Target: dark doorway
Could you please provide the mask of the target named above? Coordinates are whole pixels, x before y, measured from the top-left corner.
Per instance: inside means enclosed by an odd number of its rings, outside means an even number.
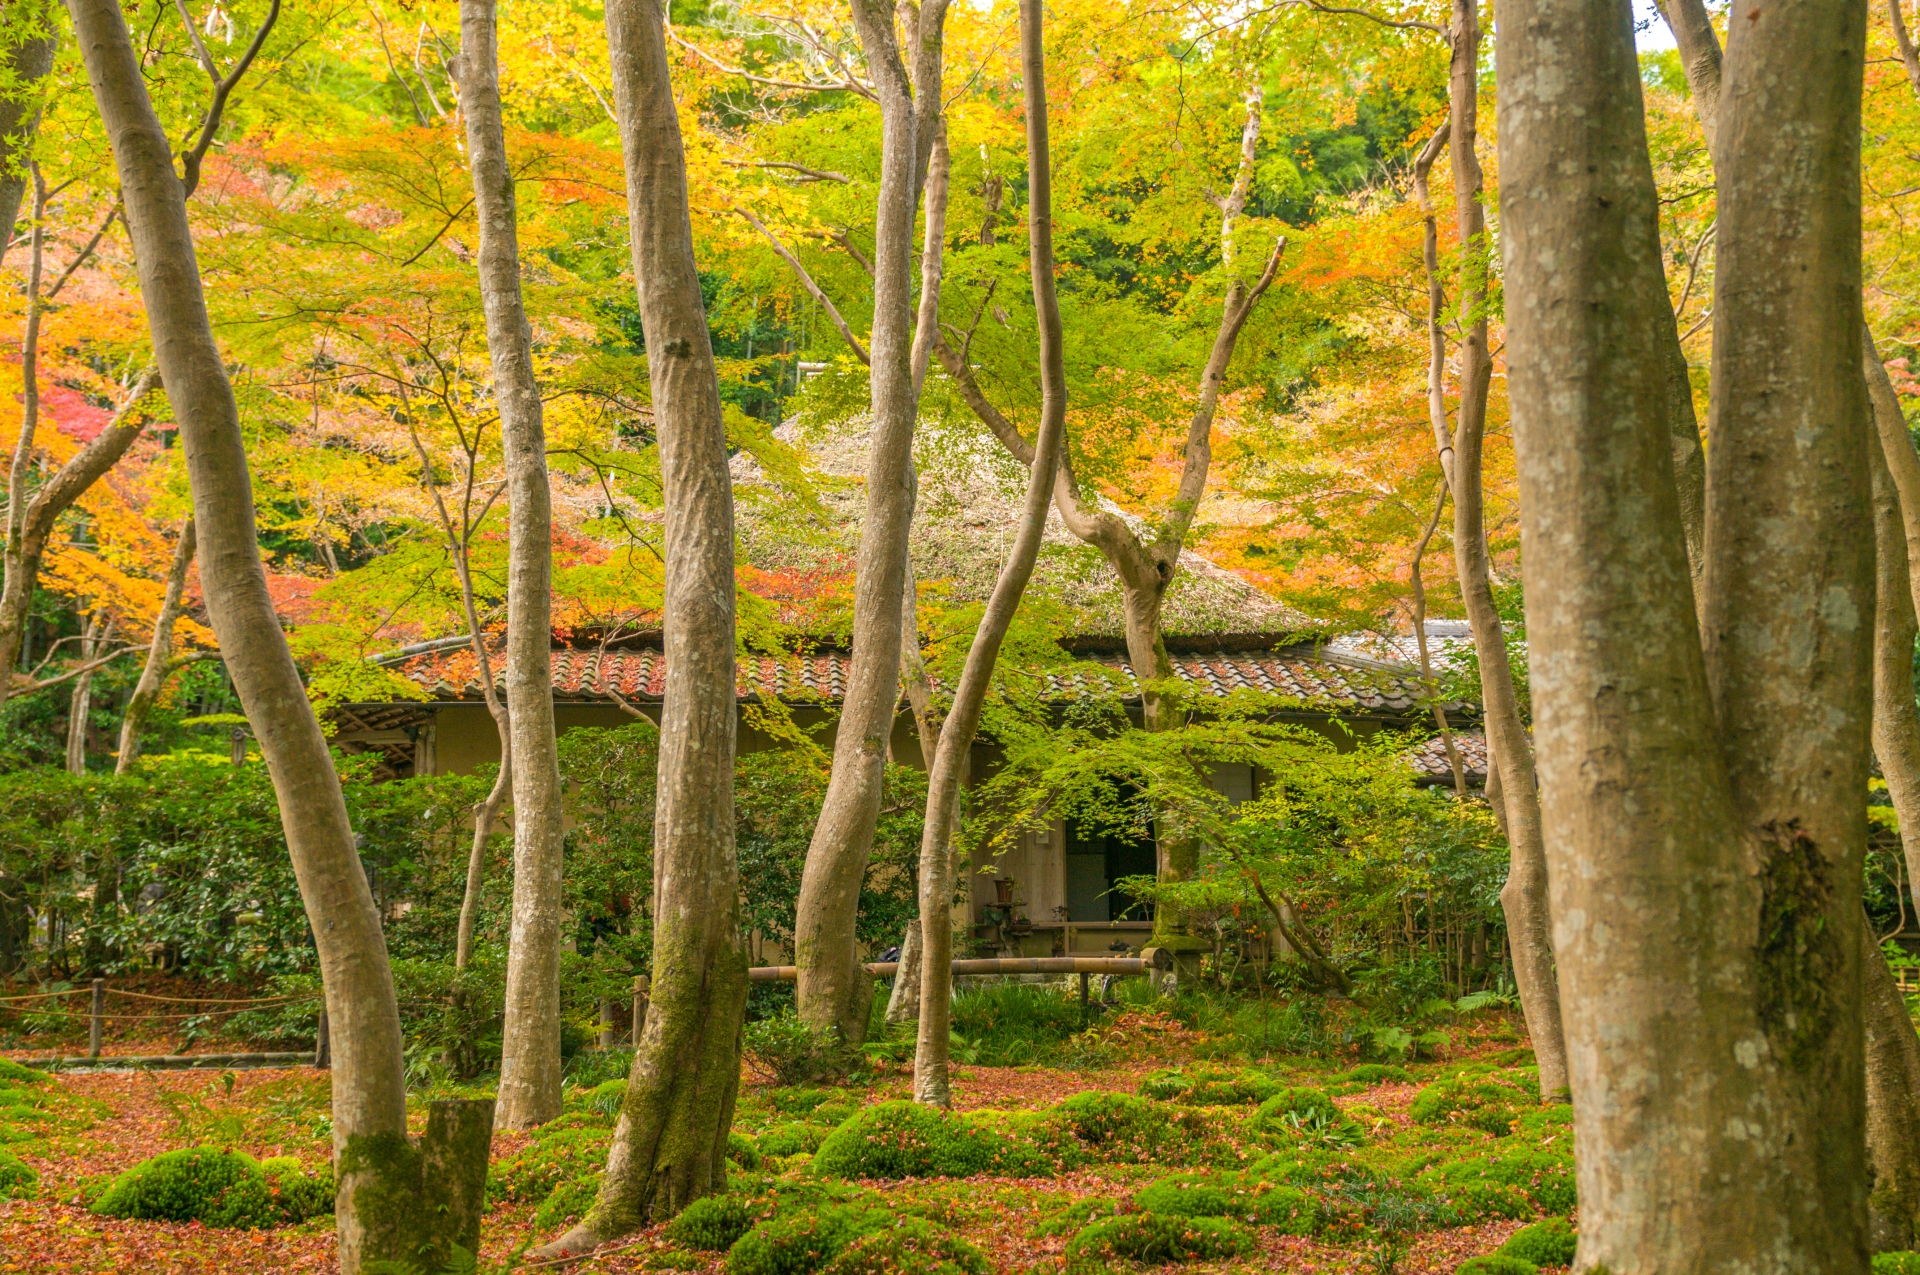
[[[1142,921],[1153,919],[1152,905],[1136,901],[1115,890],[1115,882],[1128,876],[1152,876],[1157,870],[1156,848],[1151,836],[1135,837],[1109,829],[1085,827],[1069,821],[1065,856],[1068,917],[1071,922]]]

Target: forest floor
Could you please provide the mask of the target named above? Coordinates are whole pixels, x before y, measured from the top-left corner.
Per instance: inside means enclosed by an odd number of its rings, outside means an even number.
[[[1130,1013],[1102,1027],[1109,1041],[1133,1046],[1128,1063],[1082,1069],[964,1066],[955,1069],[954,1116],[928,1125],[897,1105],[909,1092],[904,1068],[885,1064],[856,1086],[778,1086],[744,1075],[735,1123],[733,1192],[747,1203],[746,1218],[697,1235],[684,1226],[652,1228],[613,1253],[560,1269],[587,1272],[698,1270],[745,1275],[799,1269],[780,1254],[781,1219],[843,1213],[854,1235],[883,1218],[918,1229],[920,1247],[965,1240],[955,1271],[1021,1272],[1151,1270],[1448,1275],[1465,1259],[1494,1252],[1521,1226],[1572,1211],[1570,1109],[1535,1102],[1529,1053],[1509,1043],[1464,1040],[1449,1058],[1397,1067],[1272,1057],[1245,1068],[1194,1061],[1195,1036],[1158,1014]],[[322,1174],[330,1157],[329,1074],[299,1068],[226,1072],[110,1072],[0,1081],[0,1146],[38,1173],[25,1198],[0,1199],[0,1272],[334,1272],[332,1216],[257,1231],[98,1216],[88,1209],[119,1173],[160,1152],[194,1146],[236,1147],[262,1159],[285,1155]],[[623,1081],[569,1088],[564,1116],[537,1132],[496,1134],[482,1259],[496,1267],[557,1232],[593,1195]],[[700,1251],[764,1221],[758,1253]],[[908,1270],[905,1260],[877,1250],[860,1270]]]

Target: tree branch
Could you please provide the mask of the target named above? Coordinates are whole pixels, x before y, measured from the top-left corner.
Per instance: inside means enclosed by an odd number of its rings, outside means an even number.
[[[857,358],[864,364],[870,365],[870,354],[855,336],[847,322],[832,301],[816,283],[797,258],[765,224],[746,207],[737,207],[736,211],[765,236],[774,249],[793,269],[803,285],[821,306]]]
[[[247,49],[231,73],[221,79],[194,26],[183,0],[175,0],[198,52],[204,68],[215,83],[214,93],[198,139],[191,150],[182,154],[183,168],[182,182],[184,197],[191,198],[199,183],[202,163],[221,121],[229,96],[249,68],[276,23],[281,10],[280,0],[272,0],[269,13]]]

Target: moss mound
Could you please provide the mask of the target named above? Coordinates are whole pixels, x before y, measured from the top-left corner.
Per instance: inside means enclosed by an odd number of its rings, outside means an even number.
[[[1301,1190],[1241,1174],[1188,1173],[1164,1178],[1135,1194],[1133,1202],[1143,1212],[1172,1217],[1229,1217],[1279,1229],[1283,1234],[1311,1235],[1319,1226],[1319,1209],[1313,1197]]]
[[[1473,1258],[1455,1268],[1455,1275],[1537,1275],[1538,1269],[1535,1264],[1513,1257],[1497,1254]]]
[[[792,1116],[803,1116],[826,1104],[846,1098],[843,1091],[830,1088],[800,1087],[777,1089],[768,1094],[770,1103],[776,1111]]]
[[[1033,1239],[1073,1235],[1097,1219],[1119,1215],[1123,1211],[1117,1202],[1108,1198],[1090,1197],[1077,1200],[1045,1214],[1029,1233]]]
[[[704,1197],[693,1202],[668,1224],[665,1235],[671,1242],[691,1250],[709,1252],[725,1252],[755,1226],[757,1219],[744,1201],[731,1194]]]
[[[1875,1254],[1872,1258],[1872,1275],[1920,1275],[1920,1253],[1901,1251]]]
[[[1254,1239],[1244,1228],[1222,1218],[1165,1216],[1147,1213],[1132,1213],[1093,1223],[1076,1234],[1066,1247],[1069,1268],[1086,1268],[1116,1259],[1149,1265],[1220,1260],[1246,1255],[1255,1249]]]
[[[1520,1259],[1538,1266],[1569,1266],[1572,1262],[1577,1248],[1577,1237],[1568,1219],[1553,1217],[1523,1228],[1510,1237],[1500,1250],[1498,1254]],[[1920,1262],[1916,1262],[1912,1275],[1920,1275]]]
[[[296,1157],[271,1157],[261,1161],[260,1167],[267,1180],[270,1194],[283,1219],[292,1223],[331,1213],[335,1208],[336,1183],[330,1168],[311,1174],[304,1171]]]
[[[0,1081],[12,1085],[35,1085],[51,1081],[50,1074],[0,1057]]]
[[[736,1132],[729,1132],[726,1158],[747,1172],[757,1172],[762,1166],[762,1157],[753,1139]]]
[[[1054,1106],[1048,1114],[1055,1124],[1104,1159],[1153,1160],[1173,1139],[1174,1127],[1165,1110],[1154,1103],[1133,1095],[1094,1090],[1074,1094]]]
[[[37,1192],[38,1174],[33,1168],[8,1151],[0,1150],[0,1199],[32,1199]]]
[[[824,1267],[823,1275],[988,1275],[989,1265],[979,1250],[944,1228],[919,1219],[898,1219],[886,1229],[855,1238]]]
[[[865,1108],[823,1140],[812,1162],[815,1171],[832,1176],[892,1180],[929,1177],[966,1177],[981,1174],[1027,1176],[1052,1172],[1059,1162],[1058,1154],[1044,1145],[1044,1123],[1035,1121],[1031,1127],[1009,1121],[1008,1131],[986,1127],[986,1123],[903,1100]]]
[[[1511,1133],[1517,1120],[1538,1107],[1531,1094],[1507,1078],[1487,1072],[1461,1074],[1429,1084],[1416,1097],[1408,1112],[1414,1122],[1422,1125],[1462,1124],[1499,1136]]]
[[[543,1234],[557,1232],[584,1216],[596,1200],[602,1178],[600,1173],[582,1175],[561,1183],[549,1192],[535,1213],[535,1230]]]
[[[810,1275],[824,1267],[855,1239],[881,1231],[892,1223],[893,1215],[867,1206],[849,1205],[777,1216],[756,1226],[737,1241],[728,1252],[725,1268],[730,1275]]]
[[[603,1168],[611,1133],[603,1128],[570,1128],[538,1134],[534,1143],[489,1169],[488,1198],[519,1203],[542,1203],[558,1186]]]
[[[799,1154],[817,1152],[832,1130],[808,1123],[792,1122],[776,1126],[761,1133],[754,1143],[760,1155],[783,1157]]]
[[[259,1163],[244,1153],[228,1149],[202,1146],[167,1152],[142,1162],[120,1175],[92,1205],[94,1214],[139,1220],[194,1221],[213,1227],[247,1229],[268,1227],[284,1219]]]
[[[1443,1163],[1421,1173],[1420,1180],[1436,1189],[1452,1188],[1465,1191],[1470,1198],[1481,1198],[1472,1194],[1475,1188],[1506,1188],[1520,1193],[1546,1214],[1565,1214],[1572,1211],[1577,1201],[1573,1157],[1546,1151],[1516,1151],[1496,1157],[1480,1157]],[[1497,1213],[1493,1216],[1520,1216]]]
[[[1266,1100],[1281,1090],[1282,1086],[1270,1076],[1250,1070],[1238,1070],[1169,1068],[1151,1073],[1141,1084],[1140,1092],[1149,1098],[1197,1106],[1252,1105]]]

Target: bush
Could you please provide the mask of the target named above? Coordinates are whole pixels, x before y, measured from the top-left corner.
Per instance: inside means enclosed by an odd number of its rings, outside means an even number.
[[[1199,1106],[1249,1105],[1262,1102],[1282,1091],[1283,1087],[1271,1077],[1255,1071],[1230,1071],[1200,1068],[1189,1072],[1181,1067],[1152,1072],[1141,1084],[1141,1092],[1150,1098]]]
[[[1247,1255],[1256,1247],[1252,1236],[1232,1222],[1217,1217],[1176,1217],[1134,1212],[1094,1223],[1081,1230],[1065,1247],[1070,1269],[1117,1258],[1154,1266],[1174,1262],[1211,1261]]]
[[[776,1126],[761,1133],[754,1142],[761,1156],[785,1157],[797,1154],[817,1152],[831,1131],[811,1124],[795,1122]]]
[[[762,1166],[762,1158],[753,1140],[745,1135],[737,1132],[729,1132],[726,1158],[747,1172],[757,1172]]]
[[[32,1199],[37,1191],[38,1174],[33,1168],[8,1151],[0,1150],[0,1199]]]
[[[742,1199],[733,1195],[711,1195],[694,1201],[668,1224],[665,1234],[669,1240],[688,1249],[706,1252],[725,1252],[754,1227],[756,1220]]]
[[[730,1275],[809,1275],[820,1270],[856,1238],[880,1231],[892,1223],[892,1215],[877,1209],[851,1205],[778,1216],[759,1224],[740,1238],[729,1250],[725,1266]]]
[[[1920,1275],[1920,1253],[1902,1251],[1875,1254],[1872,1258],[1872,1275]]]
[[[602,1178],[600,1173],[582,1175],[561,1183],[550,1191],[535,1213],[534,1227],[537,1232],[550,1233],[559,1230],[584,1216],[597,1198]]]
[[[855,1238],[824,1268],[823,1275],[987,1275],[990,1267],[978,1249],[947,1230],[919,1219],[900,1219],[886,1229]]]
[[[267,1180],[270,1194],[285,1221],[295,1223],[333,1212],[335,1207],[336,1183],[330,1168],[315,1174],[305,1173],[296,1157],[270,1157],[260,1162],[260,1167]]]
[[[587,1175],[604,1167],[610,1134],[602,1128],[559,1129],[537,1135],[536,1142],[489,1169],[488,1194],[493,1199],[519,1203],[542,1203],[559,1184]]]
[[[1456,1076],[1430,1084],[1416,1096],[1408,1112],[1415,1123],[1430,1125],[1460,1123],[1499,1136],[1510,1133],[1523,1108],[1531,1108],[1537,1105],[1529,1094],[1512,1083],[1490,1074]]]
[[[1143,1212],[1166,1216],[1203,1217],[1231,1217],[1278,1228],[1283,1234],[1306,1235],[1314,1233],[1319,1221],[1315,1200],[1301,1190],[1237,1174],[1183,1174],[1163,1179],[1135,1194],[1133,1203]]]
[[[1455,1268],[1455,1275],[1537,1275],[1538,1268],[1532,1263],[1513,1257],[1497,1254],[1473,1258]]]
[[[1570,1266],[1575,1256],[1577,1240],[1574,1230],[1565,1218],[1553,1217],[1523,1228],[1512,1235],[1500,1249],[1498,1254],[1520,1259],[1538,1266]],[[1916,1260],[1909,1275],[1920,1275],[1920,1260]]]
[[[1013,1137],[981,1126],[967,1118],[901,1099],[865,1108],[824,1139],[814,1159],[814,1168],[821,1173],[848,1178],[898,1179],[924,1177],[964,1177],[987,1173],[1016,1176],[1053,1171],[1058,1159],[1029,1138]]]
[[[853,1059],[851,1053],[836,1033],[815,1030],[803,1022],[790,1010],[777,1015],[746,1023],[743,1037],[743,1053],[748,1063],[765,1077],[782,1086],[798,1085],[846,1073]]]
[[[119,1176],[91,1206],[94,1214],[142,1220],[197,1221],[212,1227],[249,1229],[269,1226],[281,1219],[260,1166],[252,1157],[234,1150],[203,1146],[167,1152],[140,1163]]]

